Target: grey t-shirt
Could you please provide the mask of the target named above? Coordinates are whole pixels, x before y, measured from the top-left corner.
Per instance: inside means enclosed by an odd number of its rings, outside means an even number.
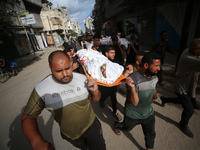
[[[175,92],[176,92],[182,95],[183,94],[188,94],[193,98],[195,98],[196,93],[196,89],[199,75],[200,71],[200,57],[196,58],[186,49],[181,56],[179,60],[177,72],[178,72],[177,78],[175,86]]]
[[[148,78],[144,76],[138,71],[134,72],[129,76],[134,80],[135,86],[135,88],[139,98],[139,102],[137,106],[132,105],[129,101],[127,95],[127,98],[125,106],[125,112],[128,117],[135,119],[143,119],[147,118],[152,115],[154,111],[151,105],[154,93],[158,79],[156,75],[151,77],[152,78]],[[128,94],[130,91],[130,87],[126,87],[128,88]]]

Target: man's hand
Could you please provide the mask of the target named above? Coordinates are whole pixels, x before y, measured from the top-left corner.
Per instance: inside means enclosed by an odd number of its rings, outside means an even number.
[[[74,70],[78,68],[79,67],[79,63],[77,62],[75,63],[73,63],[72,68],[72,70]]]
[[[127,77],[125,80],[125,82],[129,87],[134,88],[135,88],[135,86],[134,82],[131,77]]]
[[[132,72],[133,74],[133,66],[132,65],[128,65],[125,67],[124,76],[128,77]]]
[[[98,89],[98,87],[96,79],[95,79],[92,77],[91,77],[86,81],[86,85],[87,84],[90,91],[93,92],[97,91]]]
[[[128,94],[128,99],[131,104],[132,102],[132,105],[137,106],[139,102],[138,94],[136,92],[135,88],[134,79],[133,81],[131,77],[127,77],[125,81],[126,84],[131,88],[129,93]]]
[[[91,77],[86,81],[86,83],[88,86],[88,88],[91,92],[91,99],[89,100],[96,102],[100,100],[101,94],[99,90],[98,91],[98,87],[96,79],[95,79]]]

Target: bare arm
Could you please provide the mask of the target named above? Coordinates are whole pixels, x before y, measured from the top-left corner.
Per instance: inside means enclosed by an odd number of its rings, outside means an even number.
[[[128,47],[127,54],[130,54],[130,44]]]
[[[131,45],[136,55],[138,53],[138,49],[137,51],[132,43]]]
[[[139,102],[138,94],[136,92],[135,88],[135,84],[133,84],[134,82],[131,77],[127,77],[125,81],[126,84],[130,87],[130,91],[128,95],[129,102],[133,103],[132,104],[132,105],[137,106]]]
[[[49,143],[43,139],[38,129],[38,125],[36,120],[38,116],[31,116],[23,114],[21,120],[22,129],[25,135],[31,144],[34,150],[54,150],[54,147]]]
[[[123,55],[124,57],[125,53],[120,44],[118,44],[119,47],[122,55]]]
[[[92,101],[96,102],[100,100],[101,96],[101,92],[99,91],[96,79],[95,79],[91,77],[86,81],[86,82],[91,93],[91,101]]]
[[[125,68],[125,70],[123,74],[124,74],[124,76],[128,77],[132,72],[133,74],[133,66],[131,65],[127,65]]]
[[[157,100],[157,89],[155,89],[153,97],[153,100],[151,101],[155,101],[156,98]]]

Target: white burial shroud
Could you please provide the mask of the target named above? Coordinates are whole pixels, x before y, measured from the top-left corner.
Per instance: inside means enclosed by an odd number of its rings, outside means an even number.
[[[124,69],[123,66],[122,66],[117,63],[112,62],[108,60],[105,56],[98,52],[98,51],[90,49],[89,50],[85,49],[82,49],[78,51],[77,54],[81,62],[85,67],[89,75],[90,75],[94,78],[105,83],[111,84],[115,82],[120,76],[123,72]],[[101,67],[102,65],[106,65],[106,79],[103,75],[101,71]]]

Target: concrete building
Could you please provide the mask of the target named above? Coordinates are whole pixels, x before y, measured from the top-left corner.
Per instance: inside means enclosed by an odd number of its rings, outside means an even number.
[[[96,3],[94,7],[93,14],[94,18],[96,17],[103,16],[102,23],[102,29],[103,33],[107,34],[111,34],[116,31],[120,31],[129,34],[130,30],[134,29],[136,34],[139,36],[141,44],[151,47],[155,41],[159,40],[159,32],[163,30],[167,30],[169,45],[172,49],[177,50],[179,46],[183,34],[187,34],[189,35],[185,38],[185,42],[188,46],[188,44],[193,38],[198,36],[200,33],[198,26],[200,23],[200,1],[198,0],[186,1],[188,0],[131,0],[133,1],[127,0],[96,0]],[[184,29],[186,33],[184,33]]]
[[[63,43],[64,40],[68,41],[70,38],[70,33],[67,31],[72,30],[75,32],[80,34],[80,28],[79,23],[75,20],[71,20],[70,15],[67,10],[67,7],[61,6],[63,7],[58,6],[54,9],[52,9],[50,3],[43,3],[43,7],[41,12],[40,14],[44,26],[43,31],[47,38],[48,44],[50,45],[59,44]]]
[[[79,22],[75,20],[71,20],[71,25],[73,30],[77,33],[78,33],[79,36],[81,34],[81,30],[80,27]]]
[[[87,33],[94,34],[94,32],[93,29],[94,31],[93,19],[94,18],[88,17],[85,21],[84,19],[85,32]]]
[[[0,45],[3,54],[6,58],[11,59],[24,55],[28,54],[35,51],[39,50],[44,47],[43,40],[41,35],[39,31],[42,30],[43,26],[40,16],[40,11],[42,7],[42,5],[41,0],[20,0],[18,5],[16,5],[12,8],[8,8],[10,9],[6,11],[11,11],[13,12],[12,19],[13,24],[9,27],[12,31],[13,32],[13,36],[12,37],[13,41],[9,41],[9,43],[5,41],[1,44]]]

